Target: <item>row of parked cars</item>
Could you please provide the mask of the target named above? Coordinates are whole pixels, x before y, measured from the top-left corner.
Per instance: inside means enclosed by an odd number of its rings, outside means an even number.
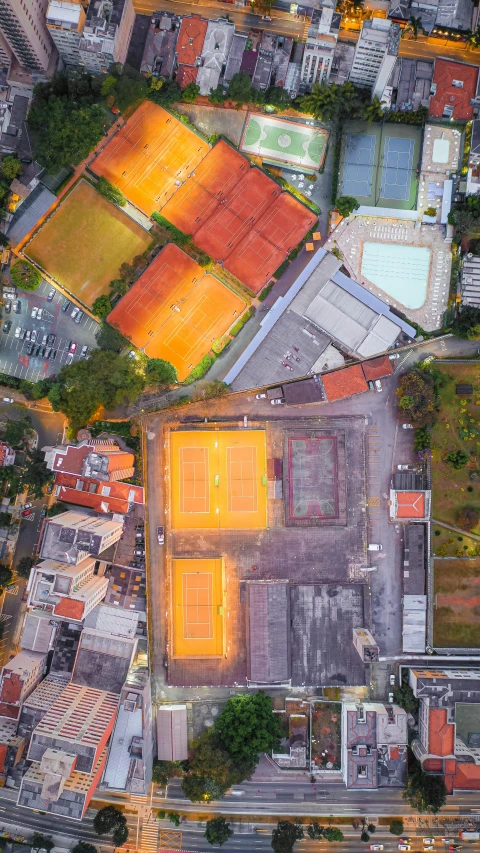
[[[142,522],[135,525],[135,543],[133,555],[133,559],[129,564],[131,568],[145,569],[145,536],[144,523]]]
[[[76,324],[80,323],[83,316],[84,316],[84,312],[67,299],[65,299],[62,307],[62,311],[68,312]]]

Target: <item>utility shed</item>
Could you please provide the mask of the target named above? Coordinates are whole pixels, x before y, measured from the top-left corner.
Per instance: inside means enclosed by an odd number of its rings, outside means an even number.
[[[165,761],[182,761],[188,759],[187,732],[187,710],[186,705],[161,705],[157,714],[157,737],[158,759]]]
[[[248,662],[247,677],[249,681],[260,684],[286,683],[290,678],[291,673],[290,658],[290,605],[289,584],[285,581],[268,581],[247,583],[247,642]]]

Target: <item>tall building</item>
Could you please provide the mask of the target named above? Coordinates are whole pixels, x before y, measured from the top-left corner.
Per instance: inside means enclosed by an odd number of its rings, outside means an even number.
[[[382,787],[402,787],[406,782],[408,737],[407,730],[407,713],[397,705],[384,705],[380,703],[362,703],[357,705],[345,702],[342,706],[342,763],[344,780],[349,790],[370,790]]]
[[[33,569],[29,580],[27,604],[51,613],[57,618],[81,622],[105,597],[108,586],[108,579],[95,574],[96,560],[88,556],[73,566],[52,560],[45,560]]]
[[[131,794],[146,795],[150,787],[152,769],[154,740],[150,685],[148,668],[132,666],[121,693],[118,713],[110,743],[109,753],[102,785],[109,790],[123,791]],[[186,749],[181,758],[188,758]]]
[[[48,0],[0,0],[0,31],[20,65],[32,71],[42,72],[47,70],[54,46],[45,22]]]
[[[48,520],[45,526],[40,552],[41,558],[76,566],[88,556],[97,556],[119,540],[123,531],[123,516],[115,516],[111,519],[88,515],[80,512],[68,511]]]
[[[18,719],[23,702],[37,686],[43,675],[48,655],[37,652],[23,650],[4,665],[0,678],[0,717],[7,717],[11,719]]]
[[[123,451],[115,441],[95,439],[81,442],[77,445],[46,446],[41,449],[45,456],[45,463],[48,469],[52,471],[108,482],[131,478],[134,472],[134,455],[127,451]]]
[[[301,72],[301,81],[308,89],[316,82],[320,84],[327,83],[329,79],[342,16],[331,8],[323,6],[319,9],[314,9],[304,50]]]
[[[126,60],[135,20],[135,12],[132,0],[91,0],[87,13],[85,24],[79,46],[80,64],[93,73],[106,72],[112,63],[124,64]]]
[[[352,68],[348,79],[355,84],[362,87],[371,87],[372,97],[381,97],[393,70],[397,58],[400,40],[400,25],[378,17],[363,22],[361,32],[356,46]]]
[[[80,42],[85,23],[85,11],[79,2],[65,2],[65,0],[50,0],[46,16],[46,24],[51,37],[65,65],[78,65],[80,61]]]

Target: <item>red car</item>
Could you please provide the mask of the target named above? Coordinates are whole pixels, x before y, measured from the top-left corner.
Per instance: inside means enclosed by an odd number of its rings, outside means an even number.
[[[22,517],[27,517],[31,515],[32,515],[32,510],[28,509],[21,512],[21,514]]]

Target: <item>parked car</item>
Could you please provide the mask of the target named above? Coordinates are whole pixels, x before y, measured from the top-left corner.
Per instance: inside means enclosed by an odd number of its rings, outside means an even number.
[[[395,354],[390,354],[389,357],[390,360],[395,360],[400,358],[400,353],[393,353]]]
[[[384,845],[382,844],[373,844],[368,848],[372,851],[383,851],[384,849]]]
[[[403,425],[402,423],[402,428],[405,429],[413,429],[413,427],[412,425],[408,423],[404,423]]]
[[[81,358],[86,358],[88,354],[89,350],[89,349],[88,345],[84,345],[82,348],[80,355]]]
[[[375,387],[377,392],[382,392],[383,390],[383,388],[380,380],[378,379],[376,380],[375,381]]]
[[[3,397],[2,400],[5,403],[12,404],[14,403],[14,399],[9,397]]]
[[[43,315],[43,308],[38,308],[37,313],[37,318],[38,320],[42,319]]]
[[[84,315],[84,312],[81,310],[79,310],[74,320],[76,324],[79,324],[81,321]]]
[[[13,305],[15,313],[20,314],[21,312],[21,301],[22,300],[18,299],[14,301]]]
[[[21,330],[20,335],[20,339],[23,340],[25,339],[26,335],[26,330],[22,329]]]
[[[277,398],[271,400],[271,405],[281,405],[285,403],[285,398]]]
[[[26,330],[25,335],[25,337],[24,335],[26,341],[30,341],[31,339],[31,332],[30,330]]]
[[[52,352],[51,347],[46,347],[44,353],[45,358],[50,358],[51,352]]]
[[[55,295],[55,288],[51,288],[47,296],[47,301],[51,302],[53,299]]]
[[[34,320],[37,316],[38,310],[38,307],[37,306],[33,306],[31,313],[31,316]]]
[[[394,696],[393,692],[389,692],[388,695],[388,702],[389,704],[393,704],[394,700]]]
[[[51,351],[50,358],[51,360],[55,360],[57,355],[57,351],[58,350],[54,349]]]
[[[45,507],[41,510],[40,518],[44,518],[46,515],[46,513],[47,511]]]
[[[72,364],[73,360],[74,354],[70,352],[67,356],[66,361],[65,363],[68,365]]]
[[[162,526],[158,526],[157,529],[157,540],[159,545],[163,545],[164,543],[164,527]]]
[[[4,322],[3,328],[3,332],[7,334],[8,334],[10,330],[12,325],[12,321],[8,320]]]
[[[394,686],[396,682],[396,678],[395,674],[392,673],[389,678],[390,685],[393,686]]]
[[[55,343],[56,339],[56,335],[52,333],[49,333],[47,337],[47,342],[49,346],[53,346]]]
[[[433,845],[435,842],[435,838],[433,837],[424,837],[423,840],[423,844],[426,845]]]
[[[72,304],[68,299],[65,299],[65,300],[62,306],[62,311],[66,312]]]
[[[71,312],[71,316],[73,320],[74,319],[76,318],[78,314],[80,309],[76,306],[74,306]]]
[[[382,549],[382,545],[380,544],[375,544],[371,543],[369,544],[368,545],[368,550],[371,551],[381,551]]]
[[[375,391],[375,386],[373,381],[369,380],[368,380],[367,384],[370,391],[373,392]]]
[[[20,338],[21,333],[22,331],[21,327],[17,327],[15,330],[15,335],[14,333],[15,338]]]
[[[75,353],[77,348],[77,343],[73,341],[70,341],[69,346],[68,348],[70,353]]]
[[[5,313],[7,314],[11,313],[12,306],[12,302],[10,301],[6,301],[5,304]]]
[[[145,555],[145,549],[141,548],[135,548],[134,551],[134,556],[137,557],[144,557]]]
[[[410,851],[411,849],[411,845],[409,844],[398,844],[398,850],[403,851]]]
[[[31,355],[34,346],[33,343],[29,342],[27,345],[26,350],[27,355]]]
[[[32,515],[32,511],[29,509],[22,511],[21,514],[22,517],[27,517]]]
[[[258,400],[262,399],[266,399],[267,395],[266,392],[261,392],[263,393],[256,394],[255,397]]]
[[[398,464],[397,466],[397,470],[402,471],[410,470],[412,467],[411,465],[405,464]]]
[[[42,336],[42,339],[41,343],[43,347],[44,346],[47,344],[47,337],[48,337],[46,333]]]
[[[32,329],[30,341],[31,340],[34,344],[36,342],[37,338],[37,331]]]
[[[24,504],[24,509],[29,509],[33,507],[33,503],[32,502],[28,502]]]

